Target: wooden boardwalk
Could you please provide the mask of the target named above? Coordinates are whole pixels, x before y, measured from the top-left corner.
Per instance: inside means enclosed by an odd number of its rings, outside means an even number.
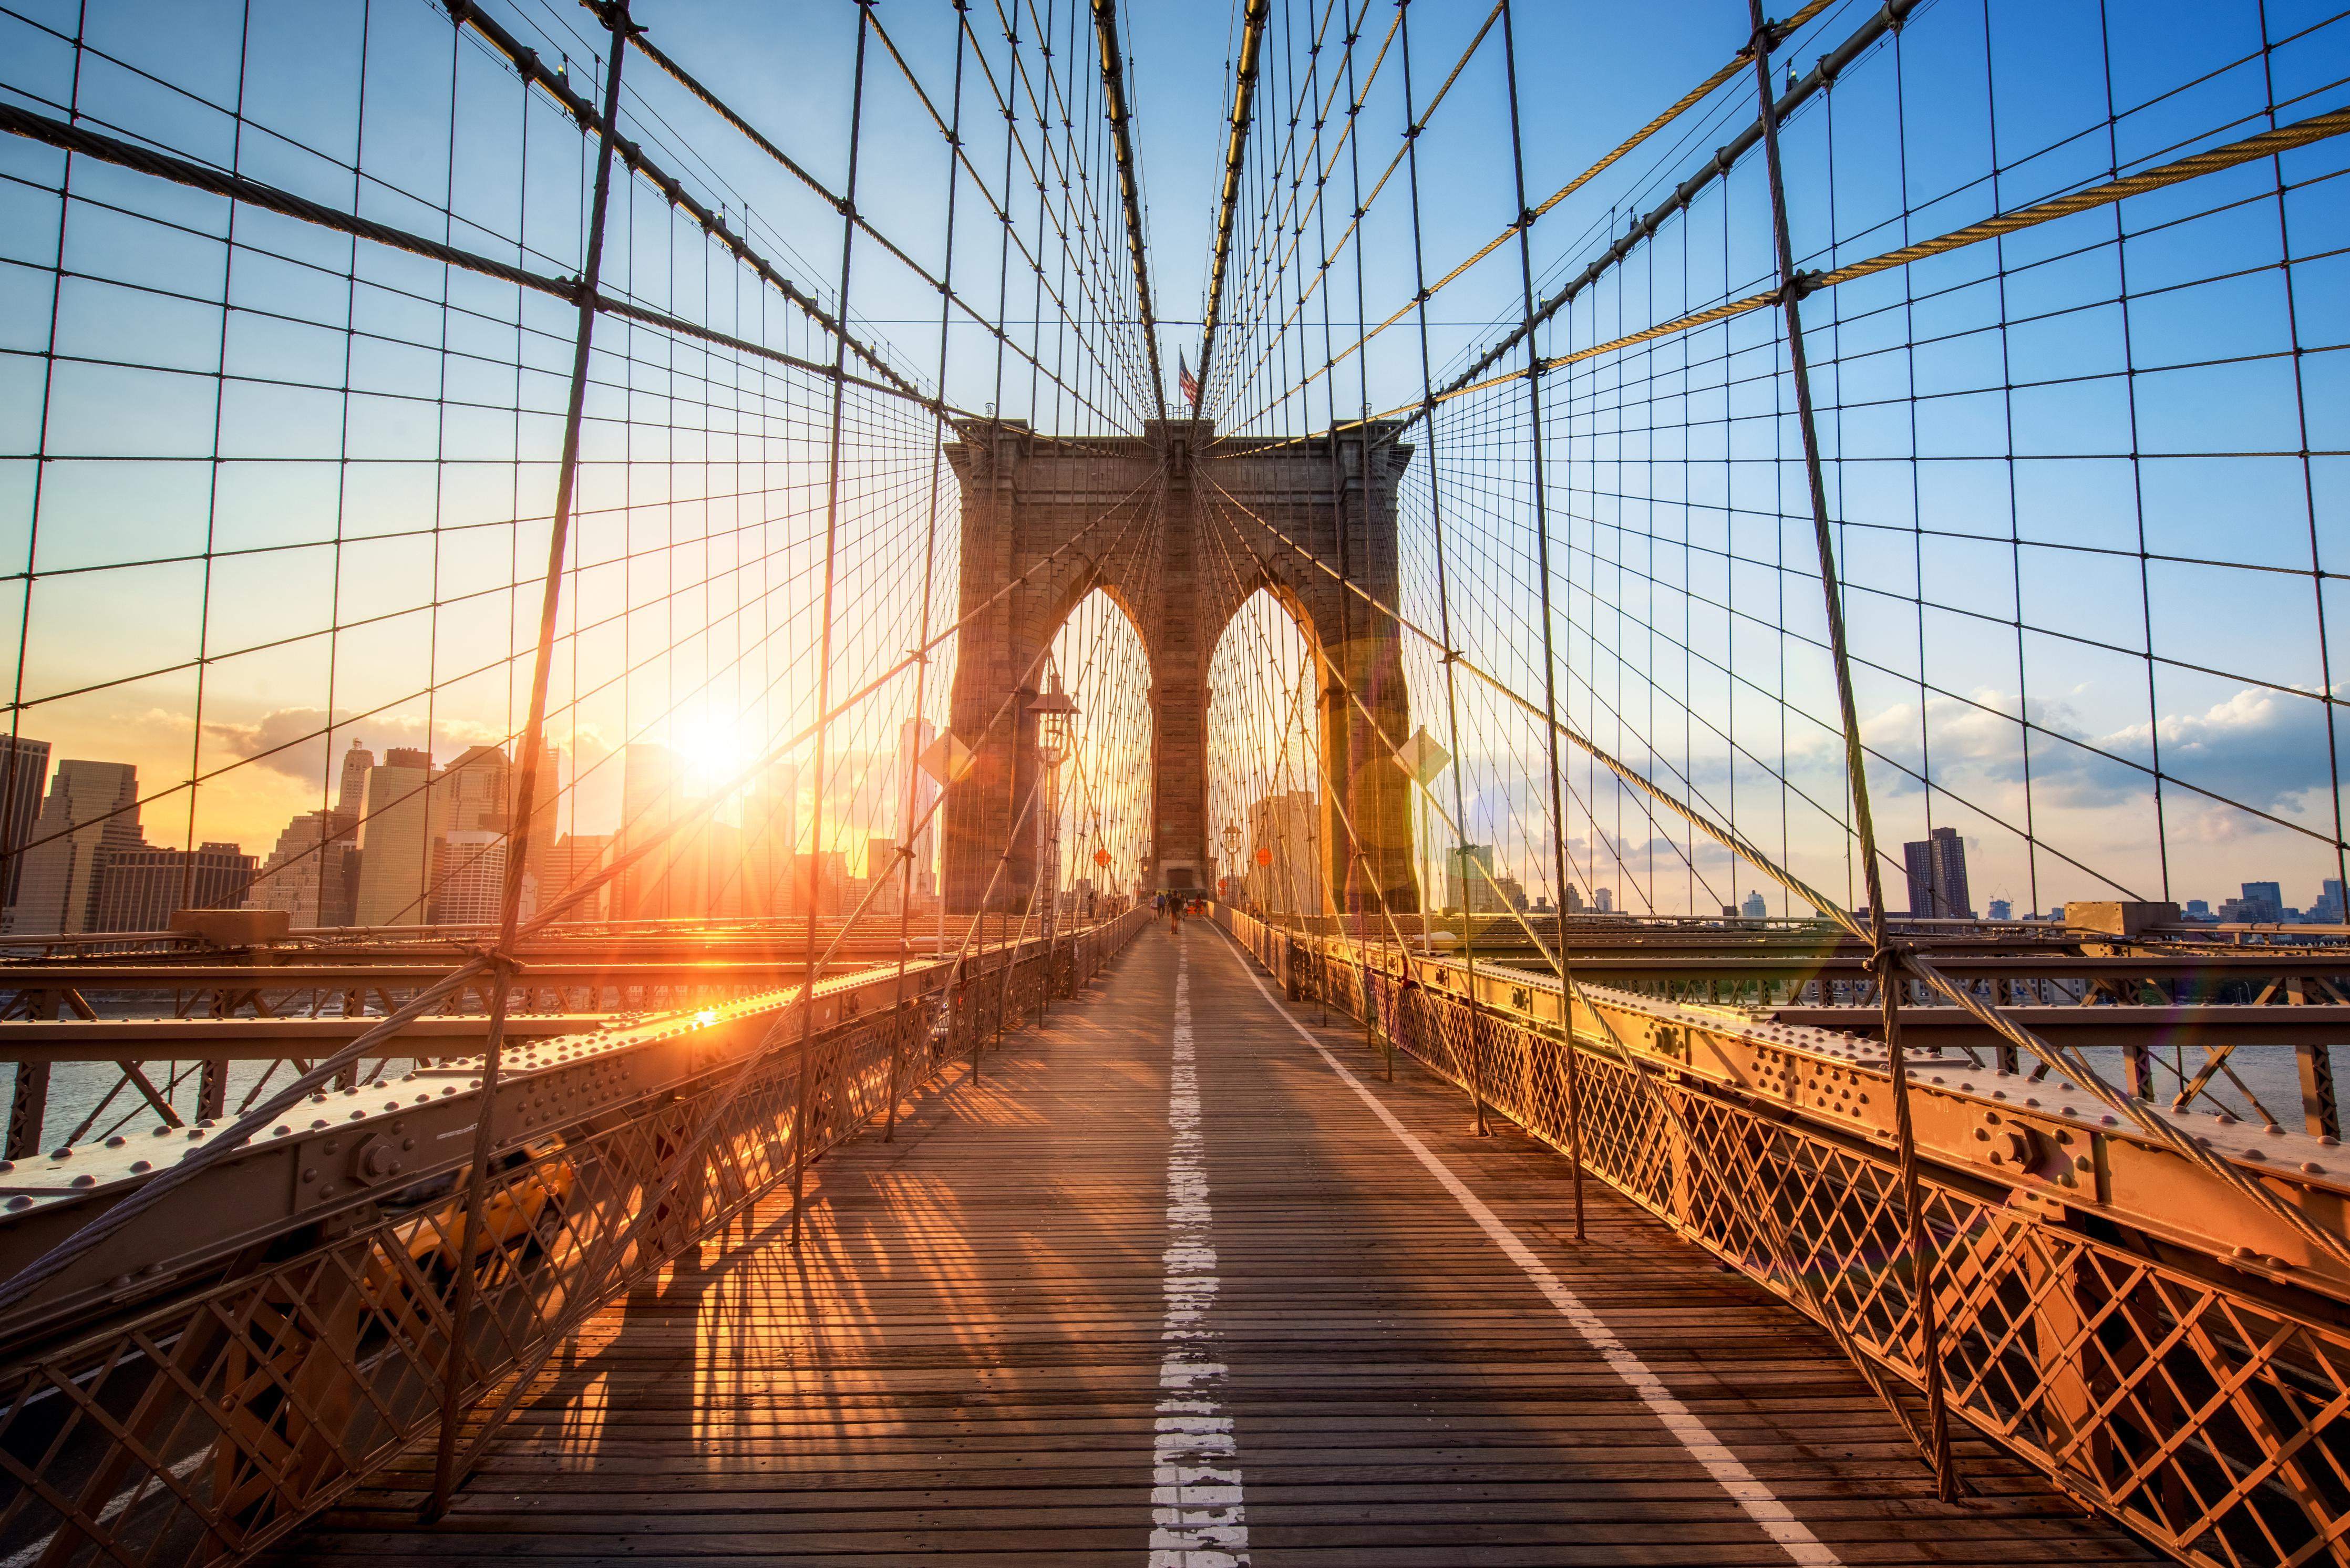
[[[332,1512],[278,1561],[450,1568],[522,1558],[639,1564],[735,1558],[808,1563],[1516,1564],[2043,1563],[2156,1560],[2141,1544],[2068,1504],[2022,1466],[1973,1441],[1960,1447],[1977,1497],[1941,1506],[1926,1471],[1825,1336],[1594,1182],[1587,1243],[1573,1243],[1565,1162],[1504,1127],[1479,1139],[1460,1095],[1403,1064],[1386,1085],[1357,1030],[1300,1030],[1261,991],[1236,949],[1199,923],[1179,940],[1147,932],[1091,993],[989,1059],[976,1085],[960,1075],[914,1101],[893,1145],[874,1133],[821,1163],[803,1246],[768,1213],[725,1250],[598,1317],[437,1525],[413,1522],[430,1456]],[[1179,979],[1196,1063],[1197,1127],[1189,1115]]]

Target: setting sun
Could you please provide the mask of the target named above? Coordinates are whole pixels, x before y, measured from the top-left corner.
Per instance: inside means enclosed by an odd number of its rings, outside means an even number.
[[[753,746],[740,722],[711,715],[681,722],[675,733],[674,750],[681,769],[686,790],[693,795],[706,795],[729,786],[754,758]]]

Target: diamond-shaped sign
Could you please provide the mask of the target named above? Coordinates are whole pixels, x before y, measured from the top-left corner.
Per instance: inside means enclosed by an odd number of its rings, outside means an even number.
[[[942,784],[951,784],[966,775],[975,763],[976,753],[950,730],[944,732],[919,756],[918,763],[924,772]]]
[[[1430,783],[1452,760],[1451,753],[1436,742],[1423,725],[1398,750],[1398,762],[1422,786]]]

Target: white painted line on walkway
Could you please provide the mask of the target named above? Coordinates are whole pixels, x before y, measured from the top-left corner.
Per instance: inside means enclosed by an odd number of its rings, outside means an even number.
[[[1214,1357],[1217,1334],[1208,1320],[1219,1291],[1188,987],[1188,955],[1179,938],[1169,1083],[1168,1241],[1163,1257],[1162,1397],[1156,1408],[1149,1568],[1243,1568],[1250,1562],[1243,1490],[1232,1419],[1217,1396],[1228,1368]]]
[[[1235,941],[1230,948],[1235,962],[1266,1001],[1456,1199],[1494,1243],[1520,1267],[1579,1334],[1640,1397],[1648,1408],[1713,1479],[1795,1563],[1813,1568],[1840,1568],[1840,1560],[1807,1529],[1648,1368],[1450,1168],[1428,1147],[1272,994]],[[1179,980],[1179,1019],[1189,1021]]]

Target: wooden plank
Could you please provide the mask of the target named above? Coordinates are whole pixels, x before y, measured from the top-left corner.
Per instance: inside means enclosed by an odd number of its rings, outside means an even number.
[[[960,1074],[906,1106],[894,1144],[870,1135],[819,1162],[804,1245],[789,1248],[779,1206],[749,1216],[728,1241],[596,1317],[546,1376],[444,1521],[414,1523],[430,1466],[413,1458],[350,1498],[281,1553],[281,1561],[430,1568],[516,1559],[640,1564],[750,1558],[810,1564],[942,1557],[965,1564],[1146,1561],[1166,1298],[1169,1040],[1178,940],[1186,946],[1218,1290],[1211,1308],[1255,1563],[1295,1564],[1782,1564],[1790,1559],[1255,991],[1222,940],[1196,924],[1180,940],[1149,932],[1089,994],[989,1060],[977,1085]],[[1376,1093],[1839,1560],[1855,1564],[2157,1562],[2142,1543],[2084,1514],[2026,1465],[1968,1434],[1959,1452],[1979,1495],[1946,1507],[1900,1432],[1821,1333],[1595,1183],[1587,1242],[1568,1240],[1565,1165],[1505,1126],[1480,1139],[1459,1094],[1403,1064]],[[1359,1069],[1370,1064],[1354,1030],[1318,1036]]]

